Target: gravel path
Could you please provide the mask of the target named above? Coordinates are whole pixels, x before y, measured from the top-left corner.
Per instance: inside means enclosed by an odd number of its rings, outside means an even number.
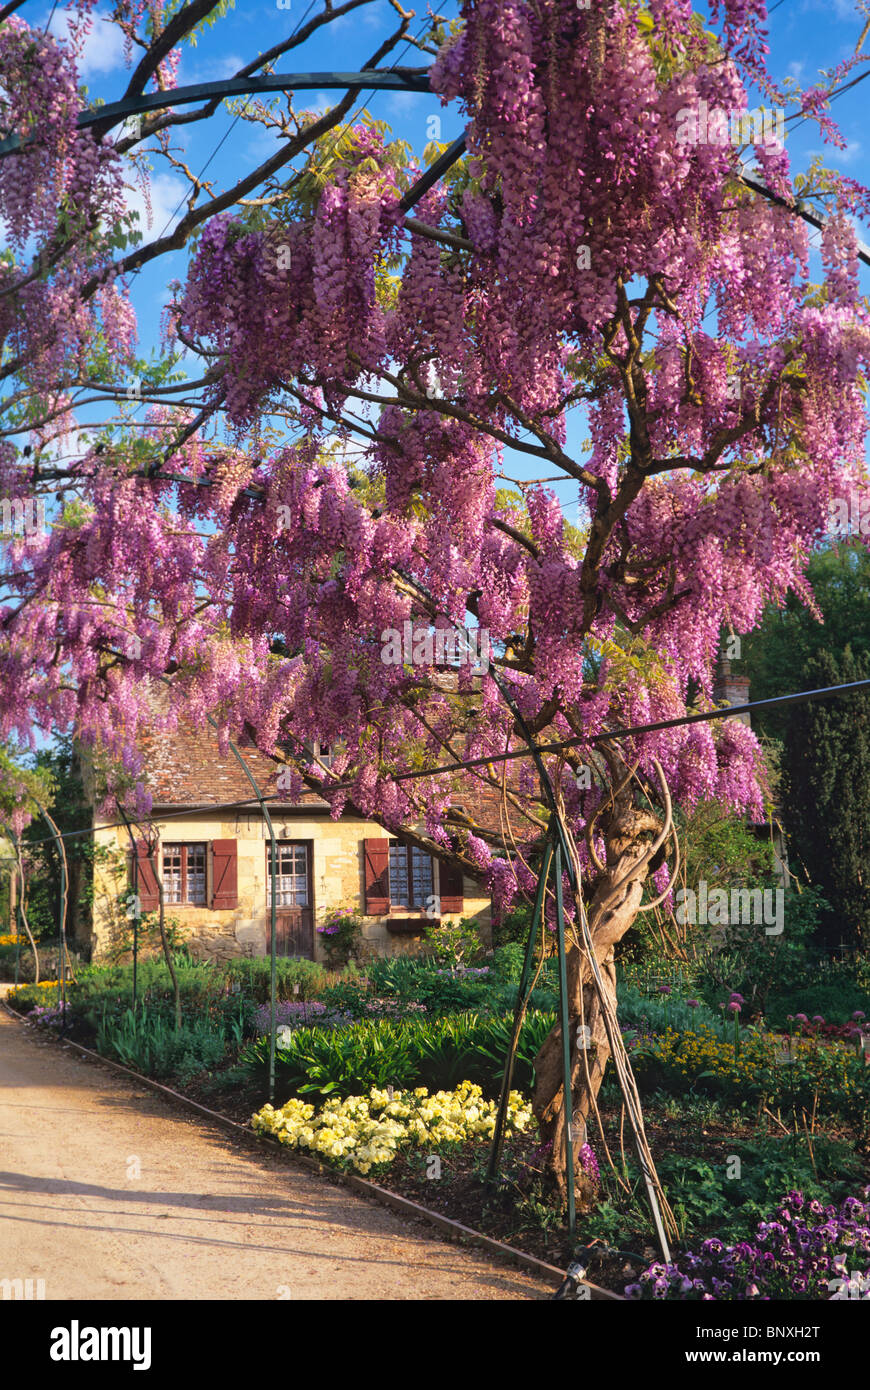
[[[539,1280],[474,1250],[446,1243],[384,1209],[272,1155],[258,1153],[202,1118],[189,1118],[166,1101],[24,1027],[0,1008],[0,1279],[44,1279],[46,1299],[541,1300],[553,1292]]]

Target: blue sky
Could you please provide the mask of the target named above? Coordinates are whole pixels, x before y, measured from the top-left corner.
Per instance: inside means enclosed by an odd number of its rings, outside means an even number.
[[[821,70],[833,67],[852,52],[865,19],[852,0],[775,0],[770,20],[770,71],[775,78],[794,77],[806,87],[817,82]],[[321,6],[302,0],[246,0],[198,38],[197,47],[185,46],[178,76],[178,85],[225,78],[297,28]],[[173,131],[173,147],[193,172],[205,172],[218,192],[261,163],[277,147],[273,134],[239,120],[222,106],[211,120]],[[277,64],[278,71],[357,70],[397,25],[396,12],[386,0],[374,4],[335,22]],[[787,141],[794,171],[806,168],[817,153],[824,151],[829,163],[865,183],[870,183],[870,139],[867,116],[870,105],[870,80],[837,100],[832,109],[848,142],[845,151],[826,146],[810,121],[791,123]],[[377,93],[364,100],[369,112],[391,124],[395,135],[408,141],[419,155],[431,136],[431,117],[441,118],[439,139],[451,140],[463,127],[457,109],[444,108],[429,95]],[[107,8],[104,0],[97,6],[97,21],[86,47],[81,73],[93,96],[109,101],[119,98],[128,79],[120,33],[105,20]],[[157,344],[161,311],[168,298],[167,282],[185,277],[187,250],[163,257],[133,277],[131,290],[138,317],[143,355]],[[158,158],[153,172],[151,194],[153,220],[149,228],[142,193],[132,188],[128,200],[140,213],[140,223],[148,241],[165,232],[176,219],[187,188],[182,177]],[[317,90],[296,96],[296,108],[325,109],[336,96]],[[388,62],[421,65],[430,60],[408,44],[395,50]],[[50,12],[46,6],[27,4],[22,12],[33,23],[47,23]],[[576,485],[559,490],[570,515],[576,516]],[[425,26],[425,10],[420,6],[410,32],[420,34]],[[65,17],[56,12],[50,22],[53,30],[63,31]],[[448,17],[457,9],[452,2],[438,9]],[[534,476],[519,459],[519,476]],[[870,270],[864,270],[864,286],[870,292]],[[870,229],[861,228],[863,239],[870,242]]]

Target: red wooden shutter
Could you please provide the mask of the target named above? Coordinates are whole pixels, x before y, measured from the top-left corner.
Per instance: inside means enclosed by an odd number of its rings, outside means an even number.
[[[237,841],[233,840],[213,840],[212,910],[236,909],[238,905],[237,866]]]
[[[147,842],[139,839],[136,843],[137,854],[138,884],[137,892],[142,913],[159,909],[159,889],[153,862],[149,855],[149,846]],[[154,854],[158,852],[155,847]]]
[[[439,861],[440,907],[442,915],[449,913],[461,913],[464,907],[463,884],[463,873],[461,867],[454,861],[447,862],[443,861]]]
[[[364,842],[365,892],[365,915],[384,915],[390,910],[389,865],[389,840],[385,838],[366,838]]]

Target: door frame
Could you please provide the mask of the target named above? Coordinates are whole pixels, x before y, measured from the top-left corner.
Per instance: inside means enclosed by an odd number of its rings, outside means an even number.
[[[296,958],[315,960],[315,917],[313,855],[314,839],[279,837],[275,836],[279,867],[281,860],[280,851],[283,846],[304,846],[306,853],[306,876],[308,904],[305,908],[283,907],[279,903],[276,908],[276,938],[278,934],[278,918],[282,912],[295,912],[308,913],[310,918],[310,955]],[[269,943],[271,916],[270,897],[271,879],[269,871],[269,864],[271,849],[271,841],[267,839],[265,843],[267,938],[267,947]],[[290,955],[281,958],[292,959]]]

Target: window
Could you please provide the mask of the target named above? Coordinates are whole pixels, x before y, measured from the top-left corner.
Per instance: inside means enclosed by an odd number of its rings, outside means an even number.
[[[277,854],[276,907],[309,907],[308,854],[306,843],[277,843]],[[267,848],[267,904],[271,907],[271,844]]]
[[[205,843],[167,844],[163,846],[163,868],[164,900],[167,904],[186,905],[206,905],[206,879],[207,847]]]
[[[423,908],[428,898],[434,894],[432,859],[420,849],[391,841],[389,863],[390,903],[392,907]]]
[[[316,742],[314,746],[315,754],[323,765],[327,767],[331,767],[335,756],[332,745],[324,742]]]

